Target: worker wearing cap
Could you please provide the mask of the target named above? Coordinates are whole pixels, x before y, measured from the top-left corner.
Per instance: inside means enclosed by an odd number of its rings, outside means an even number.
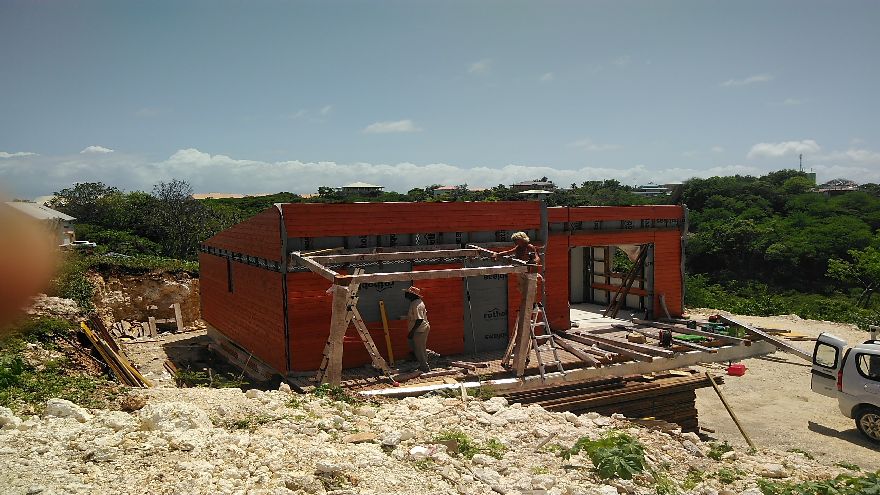
[[[539,265],[541,260],[536,247],[530,243],[530,239],[526,233],[521,231],[513,234],[511,238],[515,245],[514,247],[508,250],[499,252],[492,256],[494,260],[501,256],[508,256],[513,255],[513,257],[531,264]]]
[[[421,290],[414,285],[404,290],[404,295],[410,304],[407,316],[409,330],[408,339],[411,348],[419,364],[419,369],[424,372],[431,371],[427,361],[427,341],[430,330],[430,325],[427,318],[427,311],[424,302],[421,298]]]

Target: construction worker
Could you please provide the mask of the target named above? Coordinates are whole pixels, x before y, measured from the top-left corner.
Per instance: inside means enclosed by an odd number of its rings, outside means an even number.
[[[427,361],[427,341],[430,330],[430,325],[427,318],[427,312],[425,304],[421,297],[421,290],[414,285],[404,290],[404,295],[410,304],[407,316],[409,330],[408,337],[409,344],[419,364],[419,370],[426,372],[431,371]]]
[[[513,255],[513,257],[531,264],[539,265],[541,260],[536,247],[530,243],[530,239],[525,232],[520,231],[512,234],[511,239],[514,243],[514,247],[508,250],[499,252],[492,256],[495,261],[500,257]]]

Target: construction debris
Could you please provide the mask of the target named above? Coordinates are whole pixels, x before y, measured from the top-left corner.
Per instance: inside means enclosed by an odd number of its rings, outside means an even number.
[[[132,365],[99,318],[94,317],[89,322],[81,321],[80,326],[83,332],[101,356],[104,362],[119,381],[124,384],[135,387],[153,387],[152,383],[148,380]]]

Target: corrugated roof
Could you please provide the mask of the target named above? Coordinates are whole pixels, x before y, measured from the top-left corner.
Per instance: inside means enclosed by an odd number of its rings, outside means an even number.
[[[68,221],[75,220],[75,217],[57,211],[40,204],[28,202],[6,202],[5,204],[22,212],[38,220],[47,220],[58,219]]]

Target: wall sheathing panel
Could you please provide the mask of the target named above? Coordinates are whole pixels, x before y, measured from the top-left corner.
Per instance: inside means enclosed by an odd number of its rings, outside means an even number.
[[[281,277],[279,273],[232,261],[233,292],[229,291],[227,263],[226,258],[206,253],[200,253],[200,285],[202,318],[232,341],[253,353],[256,357],[277,370],[286,370],[284,345]]]
[[[274,206],[253,217],[229,228],[204,241],[204,245],[233,252],[275,261],[281,261],[281,241],[279,211]]]

